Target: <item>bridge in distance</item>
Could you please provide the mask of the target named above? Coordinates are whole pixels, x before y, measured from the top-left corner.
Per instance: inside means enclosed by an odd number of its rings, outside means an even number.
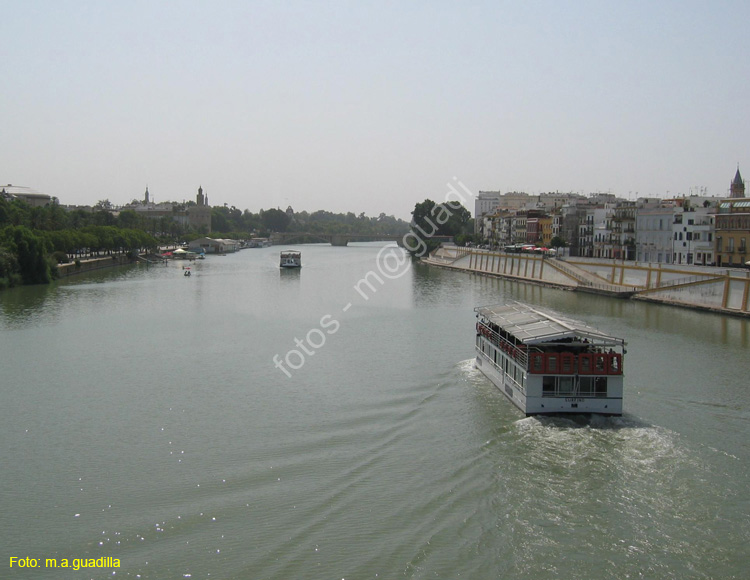
[[[383,235],[361,234],[328,234],[304,232],[284,232],[282,233],[272,233],[271,240],[274,245],[284,245],[294,243],[329,243],[334,246],[347,246],[349,242],[393,241],[403,248],[405,235]],[[432,236],[430,239],[436,240],[442,242],[449,242],[454,239],[450,236]]]

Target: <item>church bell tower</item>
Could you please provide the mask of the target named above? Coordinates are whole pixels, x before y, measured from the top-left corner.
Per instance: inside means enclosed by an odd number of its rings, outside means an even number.
[[[738,166],[735,177],[730,186],[730,198],[745,198],[745,186],[744,182],[741,177],[740,172]]]

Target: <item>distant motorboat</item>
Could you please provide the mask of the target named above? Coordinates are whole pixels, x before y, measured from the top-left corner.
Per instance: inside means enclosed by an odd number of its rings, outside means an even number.
[[[294,250],[285,250],[280,253],[280,268],[301,268],[301,252]]]

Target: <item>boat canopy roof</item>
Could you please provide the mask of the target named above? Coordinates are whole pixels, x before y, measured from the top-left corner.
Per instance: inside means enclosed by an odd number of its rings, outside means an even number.
[[[626,345],[623,339],[607,335],[581,322],[537,309],[521,303],[516,302],[499,305],[478,307],[474,310],[487,321],[497,325],[523,343],[531,345],[574,339],[583,339],[603,345]]]

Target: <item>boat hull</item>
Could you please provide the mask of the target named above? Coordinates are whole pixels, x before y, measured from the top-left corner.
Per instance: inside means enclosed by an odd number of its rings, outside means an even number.
[[[578,396],[558,397],[546,397],[529,395],[528,389],[537,390],[531,385],[527,388],[522,388],[501,368],[493,363],[489,357],[478,348],[476,348],[477,353],[474,365],[520,410],[528,416],[542,414],[570,414],[593,413],[605,415],[618,416],[622,415],[622,397],[582,397]],[[528,375],[533,378],[542,378]]]

